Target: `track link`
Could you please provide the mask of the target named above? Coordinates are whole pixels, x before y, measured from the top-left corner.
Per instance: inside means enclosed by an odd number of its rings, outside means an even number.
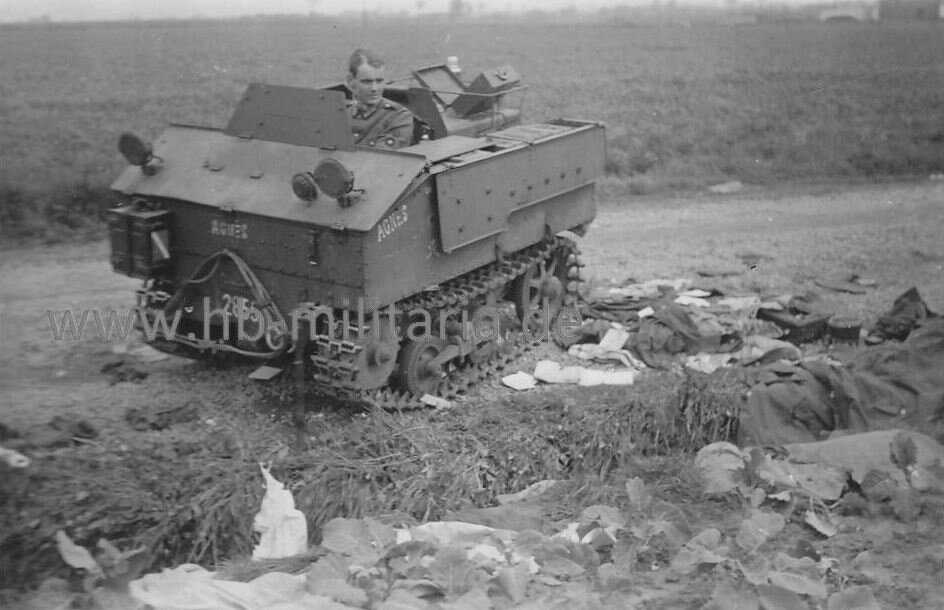
[[[566,248],[564,264],[568,267],[563,305],[574,308],[578,303],[581,262],[576,244],[568,238],[556,237],[445,282],[433,293],[418,293],[395,303],[395,315],[404,315],[413,310],[437,311],[446,308],[466,308],[482,301],[490,293],[502,290],[533,265],[549,258],[560,248]],[[358,368],[355,363],[360,353],[367,348],[367,341],[343,340],[319,334],[314,339],[314,353],[310,356],[314,369],[314,389],[319,393],[372,408],[398,410],[429,408],[428,398],[387,386],[376,389],[364,389],[358,382]],[[432,396],[439,399],[453,400],[467,393],[476,385],[500,372],[539,343],[527,340],[523,333],[515,332],[510,337],[497,339],[498,345],[489,358],[472,363],[465,357],[457,357],[447,363],[442,381]]]

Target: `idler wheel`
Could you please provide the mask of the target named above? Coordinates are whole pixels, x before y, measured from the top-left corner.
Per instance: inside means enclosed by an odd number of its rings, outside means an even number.
[[[434,394],[443,378],[442,367],[431,362],[446,348],[446,342],[438,337],[431,336],[407,341],[400,353],[399,361],[397,367],[397,381],[400,388],[419,396],[426,394]]]

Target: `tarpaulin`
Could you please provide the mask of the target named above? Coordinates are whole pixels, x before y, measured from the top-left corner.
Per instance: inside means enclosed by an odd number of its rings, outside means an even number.
[[[944,438],[944,318],[927,317],[922,320],[903,343],[889,343],[864,349],[841,367],[820,361],[809,361],[794,365],[779,364],[765,371],[766,379],[754,386],[740,418],[739,445],[780,444],[824,440],[834,431],[861,432],[880,429],[901,428],[921,431],[940,441]]]

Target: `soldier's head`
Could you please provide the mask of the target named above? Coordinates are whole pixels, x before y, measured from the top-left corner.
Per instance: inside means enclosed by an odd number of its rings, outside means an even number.
[[[385,64],[382,58],[371,50],[365,49],[357,49],[351,55],[348,64],[347,86],[353,94],[355,100],[364,105],[373,106],[380,102],[385,87]]]

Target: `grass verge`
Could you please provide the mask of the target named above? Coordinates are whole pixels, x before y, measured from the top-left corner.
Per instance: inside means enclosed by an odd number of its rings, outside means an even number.
[[[4,237],[3,244],[15,247],[37,243],[55,243],[67,240],[101,239],[106,234],[105,213],[112,201],[109,189],[105,186],[83,180],[68,184],[64,184],[43,188],[26,188],[0,183],[0,236]]]
[[[271,463],[273,474],[292,490],[297,507],[307,516],[312,543],[318,542],[321,526],[331,518],[373,516],[391,523],[414,523],[438,519],[461,506],[495,504],[495,495],[517,491],[541,479],[570,480],[560,504],[562,513],[606,498],[619,489],[627,465],[654,455],[685,462],[690,452],[712,441],[732,438],[743,386],[735,377],[660,373],[629,388],[574,389],[570,391],[538,391],[497,401],[463,405],[445,412],[330,414],[313,424],[309,436],[299,442],[290,430],[266,417],[258,403],[225,425],[201,423],[145,433],[123,432],[105,440],[34,453],[34,467],[1,481],[0,517],[8,525],[0,537],[0,588],[33,586],[48,576],[69,573],[55,551],[54,532],[63,528],[77,543],[92,546],[102,537],[124,549],[145,545],[150,551],[149,570],[189,562],[215,567],[228,558],[250,555],[254,542],[252,521],[263,495],[258,463]]]

